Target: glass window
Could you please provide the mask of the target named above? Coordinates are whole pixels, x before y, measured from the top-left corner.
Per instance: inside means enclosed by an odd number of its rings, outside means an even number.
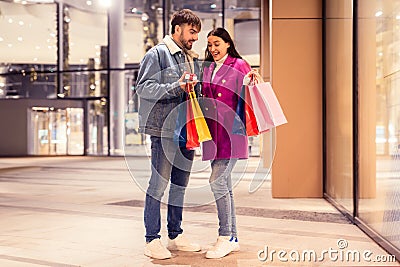
[[[64,42],[63,46],[65,59],[64,70],[97,69],[103,69],[107,68],[107,17],[106,8],[97,8],[87,5],[85,0],[80,2],[82,2],[80,6],[69,6],[65,5],[63,11],[63,18]]]
[[[390,1],[376,0],[372,1],[359,1],[359,16],[358,20],[359,30],[358,36],[359,40],[359,67],[358,71],[359,81],[360,124],[359,135],[360,150],[359,217],[373,229],[398,248],[400,247],[400,228],[398,227],[400,210],[400,127],[400,6],[400,0]]]
[[[261,1],[247,1],[225,0],[225,28],[232,33],[234,41],[238,51],[241,55],[244,58],[253,66],[260,66],[260,36],[261,28],[260,30],[261,23],[260,19]]]
[[[56,21],[56,4],[28,4],[0,1],[0,98],[22,98],[26,97],[41,98],[56,98],[56,88],[57,52]]]

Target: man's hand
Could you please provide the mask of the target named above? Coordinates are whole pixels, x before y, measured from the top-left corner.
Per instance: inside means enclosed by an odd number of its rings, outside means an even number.
[[[191,88],[195,88],[194,87],[198,82],[198,80],[197,79],[193,81],[192,81],[185,79],[185,76],[189,74],[189,73],[185,71],[181,77],[178,81],[179,81],[179,84],[182,90],[187,91],[186,86],[187,82],[191,87]]]

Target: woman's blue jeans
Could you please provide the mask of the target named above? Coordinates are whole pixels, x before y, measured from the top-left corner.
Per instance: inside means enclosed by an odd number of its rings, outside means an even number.
[[[181,148],[171,139],[151,136],[151,175],[146,194],[144,213],[144,221],[146,232],[146,242],[150,242],[154,239],[162,237],[159,234],[161,227],[160,204],[169,181],[171,181],[168,199],[167,224],[168,236],[173,239],[184,231],[181,227],[184,195],[188,182],[194,156],[194,151]]]
[[[216,201],[219,223],[219,236],[230,236],[237,237],[236,220],[234,200],[233,196],[232,185],[231,172],[237,161],[237,159],[219,159],[217,160],[212,160],[211,163],[212,171],[209,182]]]

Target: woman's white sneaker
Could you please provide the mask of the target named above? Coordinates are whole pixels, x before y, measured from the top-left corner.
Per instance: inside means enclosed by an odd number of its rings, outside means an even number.
[[[162,244],[160,239],[158,238],[155,239],[145,245],[144,254],[145,255],[152,258],[157,259],[167,259],[172,257],[171,252]]]
[[[235,252],[240,251],[240,247],[239,244],[238,239],[239,238],[235,237],[232,236],[230,240],[231,243],[232,241],[233,245],[233,250],[231,251]]]
[[[217,243],[211,249],[207,251],[206,256],[206,258],[213,259],[220,258],[224,257],[233,251],[235,247],[235,242],[230,242],[231,237],[229,236],[219,236],[217,240]]]

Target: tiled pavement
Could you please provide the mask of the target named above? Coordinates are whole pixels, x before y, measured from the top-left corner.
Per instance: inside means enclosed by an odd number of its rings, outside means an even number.
[[[238,229],[241,247],[241,251],[218,260],[207,260],[204,256],[206,249],[215,242],[217,235],[217,219],[214,205],[210,198],[207,182],[209,171],[207,164],[197,161],[188,190],[187,202],[190,207],[185,208],[183,227],[186,235],[202,245],[202,251],[196,253],[182,252],[173,252],[173,258],[166,260],[152,260],[143,255],[144,236],[143,217],[143,188],[150,172],[147,157],[132,157],[127,159],[120,157],[33,157],[29,158],[1,158],[0,166],[0,267],[19,266],[205,266],[400,266],[396,263],[367,262],[362,257],[363,252],[372,251],[371,259],[379,255],[389,255],[355,226],[351,224],[324,199],[271,199],[270,180],[264,182],[256,192],[249,193],[249,185],[255,172],[265,172],[259,165],[258,158],[251,158],[246,165],[235,168],[236,177],[240,177],[234,191],[237,210]],[[163,206],[163,222],[162,236],[165,243],[165,208]],[[351,253],[356,251],[362,254],[359,262]],[[338,249],[338,242],[342,238],[341,246],[347,242],[347,248]],[[274,251],[282,250],[281,261]],[[327,250],[323,260],[319,261],[323,250]],[[269,257],[262,261],[267,248]],[[314,260],[312,249],[318,254]],[[240,175],[241,170],[246,170],[246,175]],[[350,254],[350,260],[345,259]]]

